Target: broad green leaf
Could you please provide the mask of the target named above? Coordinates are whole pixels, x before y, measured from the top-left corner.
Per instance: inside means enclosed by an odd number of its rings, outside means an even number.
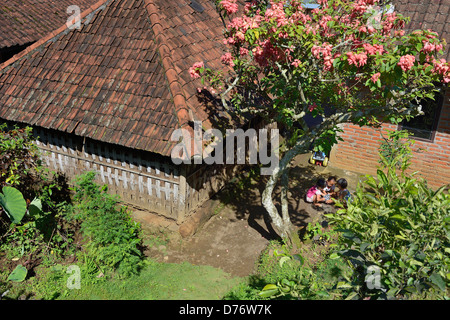
[[[285,256],[281,258],[279,262],[280,267],[284,266],[283,265],[286,261],[290,260],[290,257]]]
[[[21,192],[15,188],[6,186],[2,188],[3,193],[0,193],[0,204],[3,208],[12,222],[18,224],[22,219],[26,212],[27,208],[26,202]]]
[[[372,225],[372,230],[371,228],[370,236],[376,236],[378,232],[378,227],[377,223],[374,222]]]
[[[302,256],[298,254],[294,254],[293,257],[295,260],[299,261],[301,265],[303,265],[305,260]]]
[[[274,284],[267,284],[262,290],[262,291],[273,290],[278,289],[278,287]]]
[[[262,297],[266,297],[266,298],[270,297],[279,292],[279,290],[277,286],[273,284],[267,284],[258,295]]]
[[[429,278],[432,283],[439,287],[439,289],[443,290],[444,292],[446,289],[446,285],[444,280],[439,274],[435,273],[433,273]]]
[[[339,254],[335,253],[332,253],[329,257],[329,259],[334,260],[334,259],[338,259],[340,257]]]
[[[39,214],[42,212],[42,204],[40,199],[36,198],[30,203],[28,210],[28,213],[32,216]]]
[[[8,281],[18,282],[22,282],[26,278],[27,274],[27,270],[24,266],[20,265],[18,265],[7,278]]]

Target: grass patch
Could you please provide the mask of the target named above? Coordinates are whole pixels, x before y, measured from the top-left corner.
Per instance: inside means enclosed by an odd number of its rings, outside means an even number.
[[[208,266],[200,266],[187,263],[176,264],[172,263],[163,263],[149,262],[147,266],[143,268],[138,275],[133,275],[123,280],[117,279],[112,279],[93,284],[89,283],[85,284],[81,281],[81,289],[76,289],[70,290],[66,296],[60,298],[72,300],[182,300],[216,300],[220,299],[234,286],[238,284],[241,279],[231,277],[230,275],[219,269]]]
[[[147,258],[145,265],[138,274],[130,276],[124,279],[118,277],[114,278],[108,277],[100,278],[90,275],[85,275],[86,270],[81,264],[81,282],[80,289],[68,289],[67,285],[70,274],[66,273],[68,265],[58,265],[50,267],[37,267],[35,275],[20,283],[9,283],[7,288],[0,286],[0,293],[9,290],[3,299],[64,300],[219,300],[241,282],[244,278],[233,277],[221,270],[210,266],[193,265],[186,262],[180,264],[170,263],[157,263]]]

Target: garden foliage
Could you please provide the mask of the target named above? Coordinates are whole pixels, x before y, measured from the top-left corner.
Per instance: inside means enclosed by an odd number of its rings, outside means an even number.
[[[354,276],[350,284],[350,291],[362,298],[369,296],[391,298],[417,296],[429,292],[441,297],[446,296],[450,280],[450,198],[448,185],[435,190],[428,187],[426,181],[415,174],[405,173],[410,161],[402,161],[409,158],[411,143],[407,140],[399,144],[398,134],[392,133],[390,144],[396,148],[386,153],[386,147],[382,151],[390,157],[381,156],[382,163],[375,176],[367,176],[365,181],[359,185],[346,209],[341,209],[335,214],[327,215],[334,227],[342,232],[336,253],[350,262],[354,270]],[[368,276],[377,283],[367,284]]]
[[[73,200],[74,204],[73,208],[67,216],[69,220],[74,220],[80,225],[81,231],[86,241],[83,249],[86,251],[89,258],[100,270],[104,274],[108,271],[117,271],[120,275],[125,276],[132,274],[136,274],[142,266],[142,261],[143,255],[141,251],[140,225],[132,219],[128,210],[119,204],[119,200],[115,197],[107,193],[107,187],[96,184],[94,180],[95,176],[95,172],[89,172],[78,177],[75,182]]]

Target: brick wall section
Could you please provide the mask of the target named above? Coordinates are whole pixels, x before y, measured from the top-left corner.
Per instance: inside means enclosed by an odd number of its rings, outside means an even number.
[[[341,136],[344,140],[334,147],[330,155],[330,166],[353,171],[361,173],[372,174],[376,173],[379,158],[378,151],[382,137],[386,130],[396,130],[397,126],[390,124],[383,124],[382,128],[377,129],[349,124],[345,124]],[[450,183],[450,90],[447,90],[442,107],[435,137],[433,142],[416,140],[413,149],[413,153],[412,164],[410,168],[411,171],[419,171],[419,174],[425,178],[431,187],[436,188]]]

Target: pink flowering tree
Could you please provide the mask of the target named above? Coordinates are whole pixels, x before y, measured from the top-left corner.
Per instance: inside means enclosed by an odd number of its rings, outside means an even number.
[[[220,0],[215,1],[227,27],[223,39],[229,50],[222,56],[222,62],[229,66],[230,73],[224,75],[216,70],[207,69],[200,61],[190,69],[192,77],[202,77],[210,86],[228,110],[238,113],[253,113],[275,121],[285,129],[286,150],[281,153],[280,165],[269,178],[263,193],[262,202],[281,236],[292,242],[296,233],[289,218],[287,202],[288,174],[290,161],[297,155],[308,151],[313,141],[316,149],[327,152],[338,139],[339,124],[350,122],[354,124],[376,126],[383,122],[398,122],[420,114],[420,108],[412,102],[434,97],[435,92],[450,82],[450,64],[439,57],[443,52],[445,43],[433,30],[418,30],[408,34],[404,29],[409,19],[391,10],[382,0],[316,0],[321,7],[308,11],[299,0],[278,0],[254,1],[239,10],[236,0]],[[281,214],[273,202],[274,187],[281,180]],[[304,118],[308,114],[322,118],[321,125],[309,127]]]

